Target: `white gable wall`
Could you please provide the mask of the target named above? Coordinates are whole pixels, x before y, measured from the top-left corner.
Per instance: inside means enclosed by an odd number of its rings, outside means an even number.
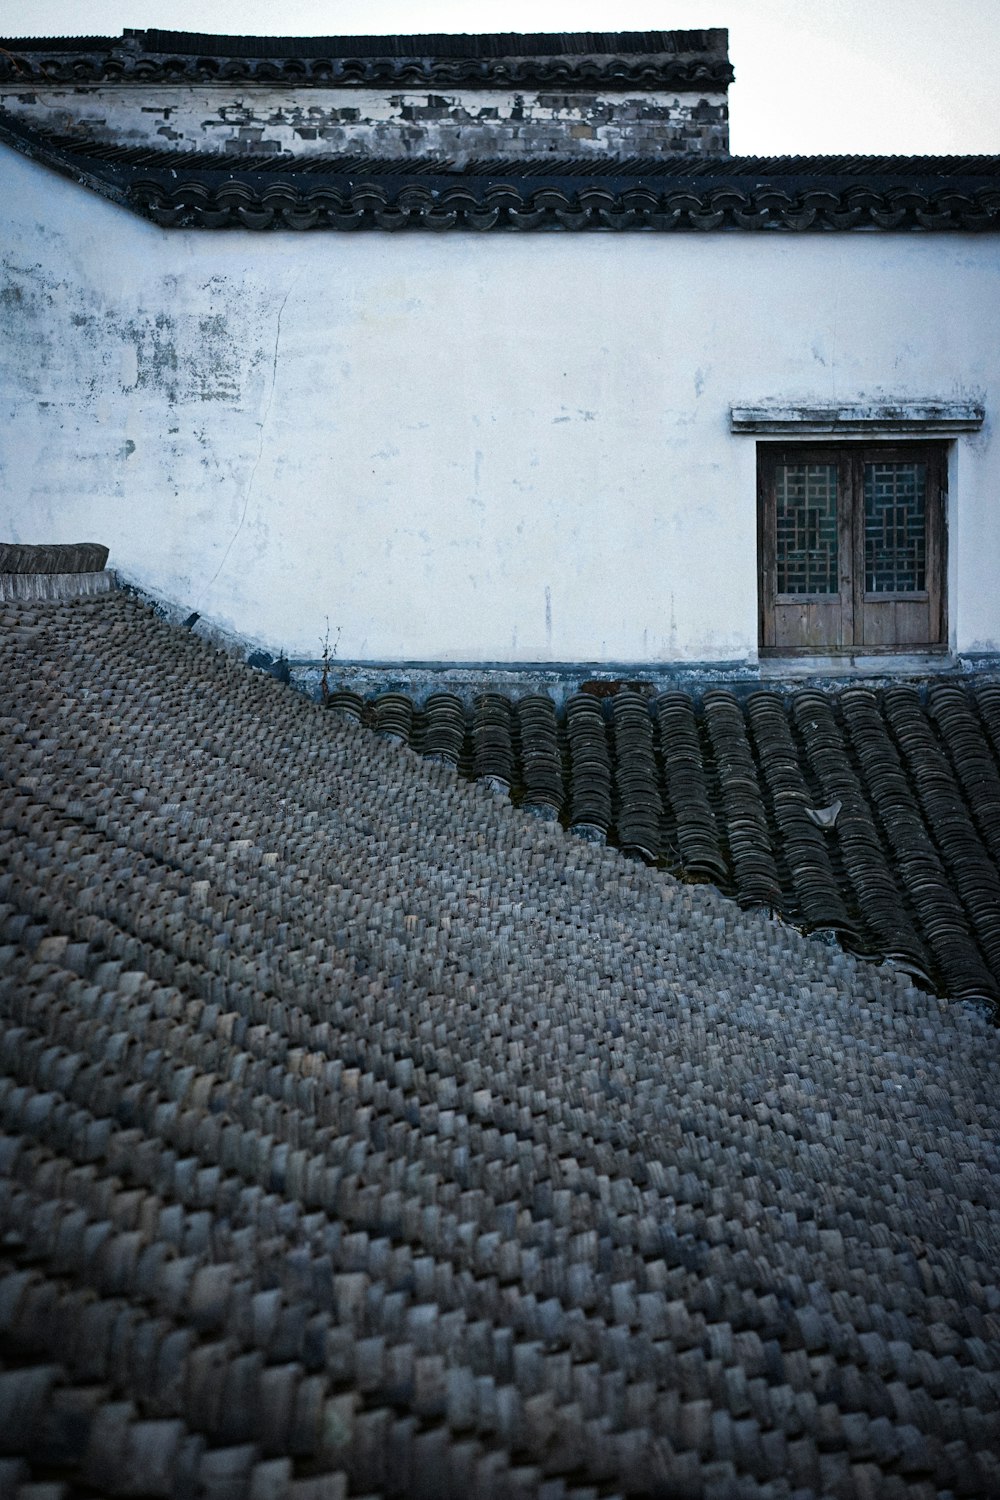
[[[757,640],[754,439],[729,433],[730,405],[764,400],[985,399],[987,425],[953,445],[949,575],[951,644],[958,650],[1000,649],[1000,444],[993,440],[993,370],[1000,341],[999,237],[958,234],[303,233],[161,231],[9,151],[0,150],[0,196],[5,226],[0,274],[0,536],[24,542],[102,540],[123,575],[277,651],[316,657],[328,616],[341,660],[666,662],[753,659]]]

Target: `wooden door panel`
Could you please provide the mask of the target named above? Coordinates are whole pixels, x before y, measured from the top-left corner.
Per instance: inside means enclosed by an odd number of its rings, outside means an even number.
[[[904,599],[866,594],[862,620],[862,640],[857,644],[866,648],[894,649],[920,648],[936,643],[931,633],[927,593]]]
[[[843,612],[838,598],[831,602],[821,602],[814,599],[807,601],[778,602],[774,609],[774,647],[785,653],[811,651],[821,654],[829,651],[843,648]]]

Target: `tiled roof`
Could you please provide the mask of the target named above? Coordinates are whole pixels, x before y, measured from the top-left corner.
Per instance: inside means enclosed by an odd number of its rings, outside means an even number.
[[[0,919],[0,1492],[34,1500],[111,1494],[329,1500],[352,1496],[559,1497],[995,1497],[1000,1491],[1000,1170],[995,1149],[997,1032],[984,1018],[723,898],[590,845],[317,706],[117,595],[98,602],[0,610],[0,733],[3,843]],[[749,718],[724,694],[698,723],[670,702],[687,755],[692,850],[717,817],[698,797],[698,746],[729,747],[732,803],[761,789],[740,748],[744,735],[817,734],[816,775],[846,776],[806,699],[789,721],[766,702]],[[931,730],[905,693],[880,711],[862,696],[851,711],[860,782],[884,753],[883,732],[920,758]],[[616,743],[633,733],[637,784],[651,766],[647,722],[628,699],[615,717]],[[572,785],[593,819],[608,807],[604,758]],[[537,785],[556,797],[550,718],[537,708]],[[884,781],[903,839],[920,839],[901,774]],[[494,771],[512,767],[506,740],[483,724],[473,746]],[[580,746],[607,733],[589,704],[570,726]],[[928,753],[917,794],[930,806],[946,767]],[[436,715],[434,754],[453,753],[455,711]],[[772,796],[795,793],[790,758],[775,751]],[[846,780],[837,790],[861,840],[867,830]],[[760,852],[753,808],[737,826]],[[964,764],[972,781],[989,770],[976,754]],[[760,859],[746,877],[774,881]]]
[[[336,86],[388,84],[473,87],[599,85],[604,88],[699,89],[725,90],[734,75],[728,59],[726,30],[714,30],[452,35],[293,37],[226,36],[168,31],[127,29],[121,38],[15,38],[0,43],[0,82],[19,79],[36,82],[257,82]]]
[[[0,574],[36,575],[51,574],[75,574],[104,570],[110,549],[95,543],[36,545],[0,542]]]
[[[1000,228],[1000,157],[696,157],[687,153],[651,158],[576,160],[551,159],[481,159],[457,165],[446,158],[384,159],[356,156],[224,154],[123,147],[33,129],[0,114],[0,140],[164,227],[277,229],[450,228],[557,230],[607,229],[648,230],[995,230]]]
[[[560,721],[548,697],[483,694],[468,711],[452,693],[433,693],[421,707],[394,692],[366,701],[350,690],[333,693],[330,707],[460,768],[468,777],[501,782],[519,804],[612,843],[685,879],[710,880],[745,906],[770,909],[807,931],[826,931],[863,956],[892,959],[943,993],[1000,1002],[1000,682],[985,677],[970,687],[951,679],[925,685],[739,693],[717,688],[699,696],[673,690],[651,698],[641,687],[621,687],[602,701],[603,682],[569,698]]]

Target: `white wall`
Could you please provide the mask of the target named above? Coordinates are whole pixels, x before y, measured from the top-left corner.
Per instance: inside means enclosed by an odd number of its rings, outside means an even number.
[[[702,661],[752,657],[756,651],[755,456],[753,439],[729,434],[729,405],[766,399],[985,397],[987,428],[956,443],[952,500],[950,629],[958,649],[999,649],[1000,445],[991,439],[993,369],[1000,338],[997,236],[853,234],[267,234],[160,231],[7,150],[0,150],[3,264],[0,286],[0,536],[27,542],[102,540],[124,574],[227,627],[294,655],[317,656],[328,615],[341,660]]]

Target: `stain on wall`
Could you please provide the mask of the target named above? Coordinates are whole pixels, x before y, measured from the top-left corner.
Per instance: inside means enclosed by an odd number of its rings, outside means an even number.
[[[112,382],[123,393],[148,393],[173,405],[179,402],[235,402],[239,398],[242,373],[248,362],[246,335],[248,309],[221,280],[216,290],[226,298],[226,310],[198,311],[178,295],[178,277],[169,274],[158,281],[154,302],[129,311],[108,302],[96,289],[83,283],[55,264],[19,263],[17,257],[0,256],[0,381],[8,390],[15,384],[42,398],[50,392],[56,375],[74,368],[83,393],[93,399]]]

